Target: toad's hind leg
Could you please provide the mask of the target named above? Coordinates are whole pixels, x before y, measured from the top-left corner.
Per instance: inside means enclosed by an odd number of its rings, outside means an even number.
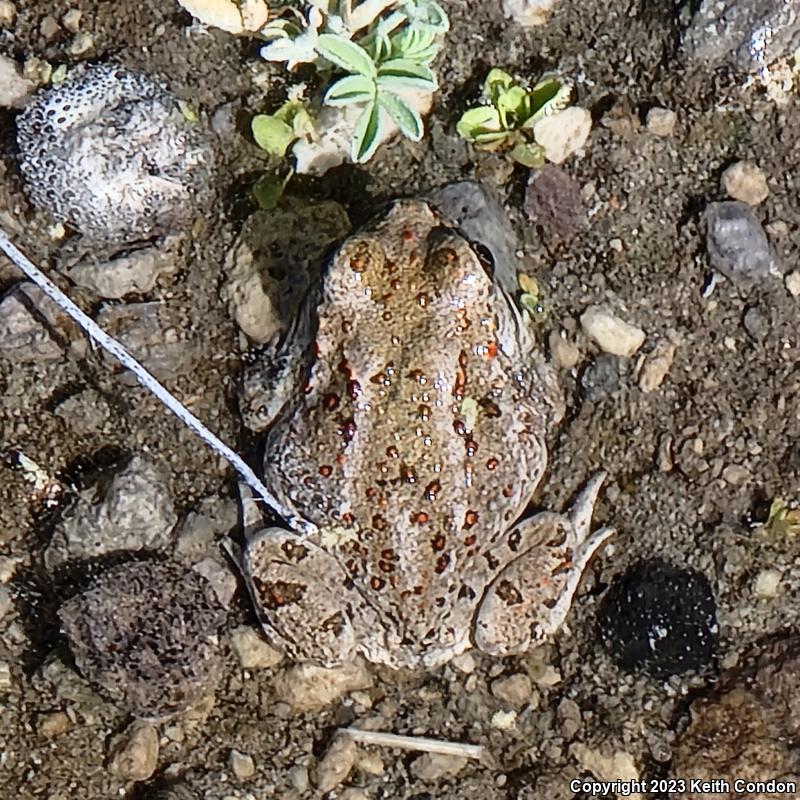
[[[560,627],[567,615],[584,569],[595,552],[615,531],[607,526],[591,534],[591,518],[596,500],[605,475],[599,472],[584,488],[567,514],[543,512],[521,522],[513,528],[492,552],[500,562],[506,564],[492,581],[478,610],[474,632],[475,644],[484,652],[499,656],[525,652],[534,642],[545,639]]]
[[[348,576],[337,560],[317,545],[291,532],[277,528],[268,528],[257,532],[249,537],[243,560],[243,573],[263,628],[268,637],[281,647],[294,660],[316,662],[330,667],[348,660],[355,654],[356,646],[352,615],[357,612],[348,601],[358,604],[358,594],[349,587]]]

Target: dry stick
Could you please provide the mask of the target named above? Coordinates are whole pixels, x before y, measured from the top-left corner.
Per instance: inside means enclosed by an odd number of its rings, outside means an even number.
[[[357,743],[385,746],[401,749],[480,759],[483,754],[483,747],[479,745],[469,745],[456,742],[432,739],[425,737],[408,736],[351,728],[339,728],[341,732],[349,736]]]
[[[95,341],[122,364],[126,368],[131,371],[139,382],[154,395],[190,429],[228,462],[261,499],[273,509],[284,516],[292,527],[304,528],[302,522],[284,508],[273,496],[243,459],[213,433],[116,340],[108,334],[89,317],[72,301],[12,243],[4,230],[0,226],[0,248],[22,272],[62,309]]]

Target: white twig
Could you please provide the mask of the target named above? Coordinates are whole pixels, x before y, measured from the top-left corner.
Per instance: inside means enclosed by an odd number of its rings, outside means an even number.
[[[351,728],[339,728],[341,732],[349,736],[358,743],[376,745],[408,750],[464,757],[465,758],[478,759],[482,758],[484,747],[479,745],[471,745],[422,737],[408,736]]]
[[[89,317],[72,301],[11,242],[4,230],[0,227],[0,248],[22,272],[75,321],[88,335],[92,341],[100,345],[126,368],[131,371],[139,382],[154,395],[188,427],[216,452],[223,457],[256,493],[263,500],[273,509],[287,518],[290,525],[302,528],[302,522],[297,521],[294,515],[283,508],[240,456],[217,437],[116,340],[108,334]]]

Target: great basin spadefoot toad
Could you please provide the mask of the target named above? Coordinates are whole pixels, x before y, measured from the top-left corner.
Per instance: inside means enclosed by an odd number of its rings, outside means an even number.
[[[593,478],[566,515],[544,512],[520,520],[547,464],[545,432],[560,416],[560,399],[514,302],[493,279],[491,266],[424,201],[398,201],[381,221],[346,240],[332,259],[318,291],[283,344],[279,360],[283,376],[267,435],[263,477],[295,532],[271,527],[250,537],[244,557],[245,577],[266,632],[294,659],[332,665],[360,652],[371,661],[393,667],[437,666],[474,645],[498,655],[521,652],[562,625],[586,562],[613,531],[609,527],[590,534],[590,519],[603,475]]]

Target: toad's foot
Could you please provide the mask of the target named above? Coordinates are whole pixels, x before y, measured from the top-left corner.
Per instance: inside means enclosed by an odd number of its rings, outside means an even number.
[[[475,644],[484,652],[499,656],[524,652],[535,642],[543,640],[556,631],[565,620],[583,572],[594,553],[616,531],[608,526],[590,533],[592,514],[605,474],[601,472],[594,476],[580,493],[567,514],[542,512],[516,525],[492,552],[500,562],[508,564],[492,581],[478,610],[474,633]]]

